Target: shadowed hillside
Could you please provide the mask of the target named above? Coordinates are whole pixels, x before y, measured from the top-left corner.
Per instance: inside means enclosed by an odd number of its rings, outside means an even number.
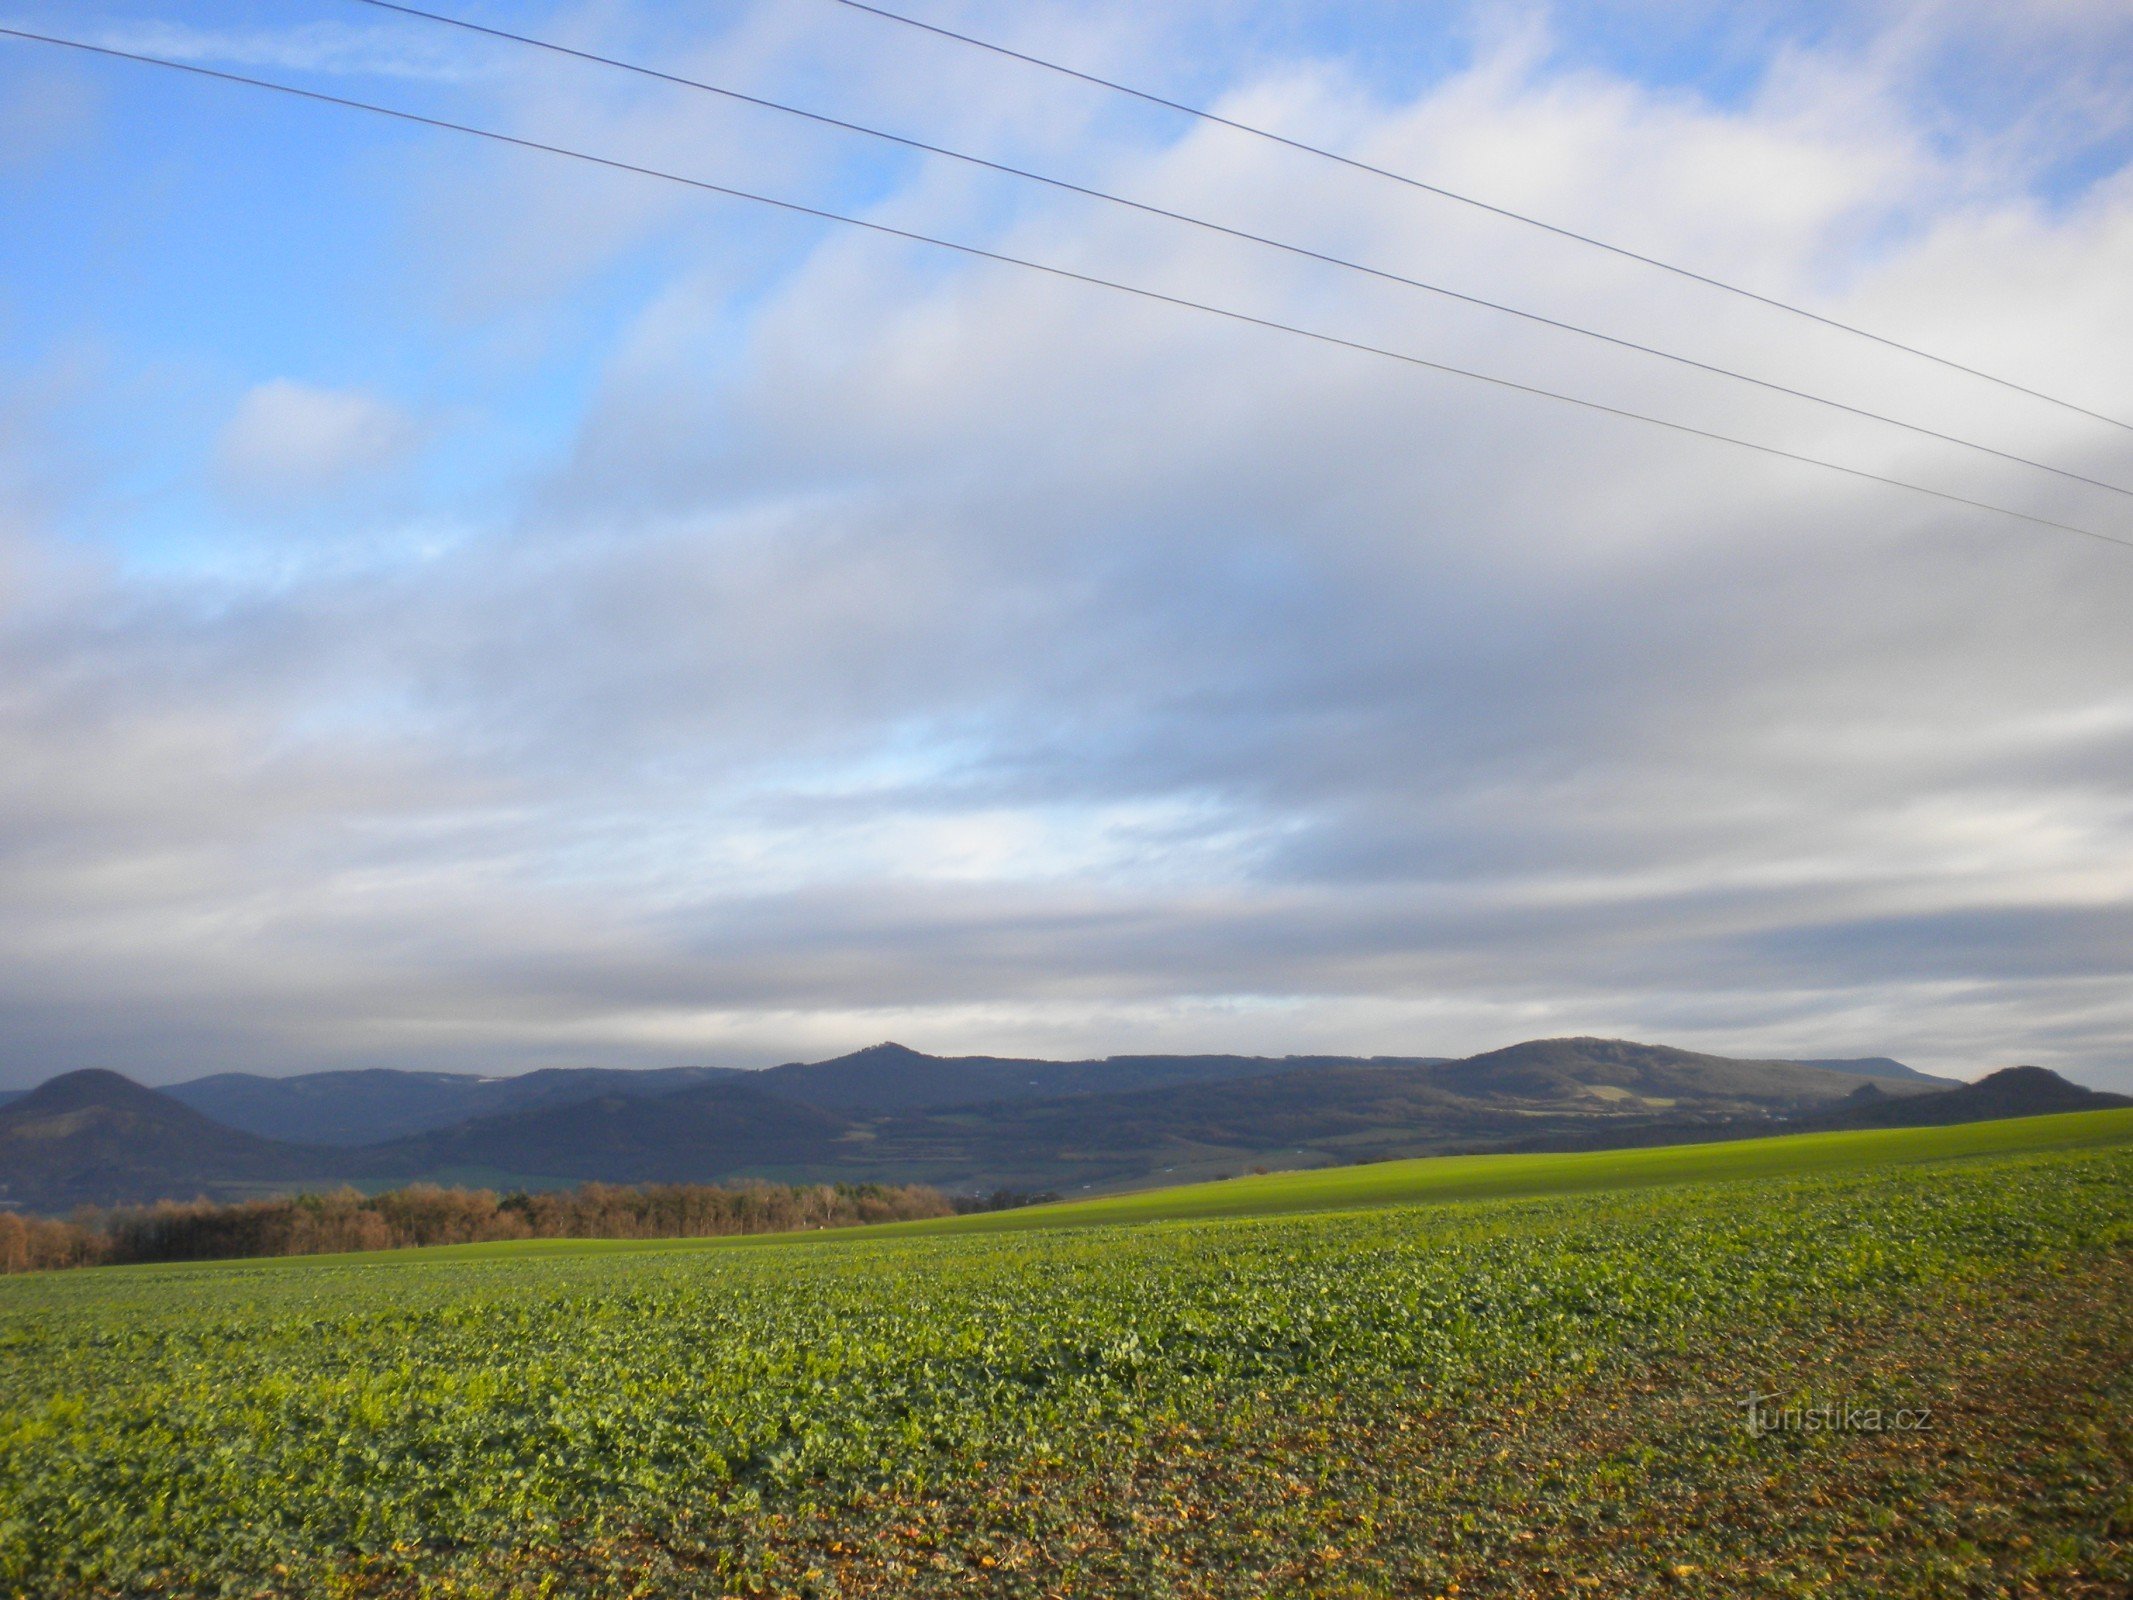
[[[1925,1097],[1891,1097],[1871,1082],[1850,1094],[1841,1106],[1814,1119],[1818,1126],[1881,1127],[1936,1125],[2130,1107],[2133,1097],[2092,1090],[2071,1083],[2047,1069],[2025,1064],[1999,1070],[1974,1083]]]
[[[935,1057],[889,1042],[819,1063],[795,1063],[765,1070],[757,1078],[772,1093],[827,1109],[854,1112],[893,1112],[1131,1093],[1184,1085],[1218,1083],[1326,1068],[1378,1064],[1345,1057],[1129,1056],[1077,1061],[982,1057]],[[1444,1058],[1386,1058],[1398,1065],[1428,1065]]]
[[[1732,1059],[1619,1040],[1568,1038],[1526,1042],[1445,1065],[1434,1080],[1450,1091],[1474,1097],[1559,1105],[1588,1100],[1604,1104],[1664,1107],[1690,1100],[1707,1109],[1727,1105],[1745,1109],[1803,1105],[1839,1097],[1857,1087],[1858,1074],[1790,1061]],[[1887,1087],[1892,1094],[1924,1091],[1928,1083],[1892,1080]]]
[[[1802,1059],[1793,1063],[1798,1065],[1823,1068],[1858,1077],[1922,1083],[1938,1087],[1952,1087],[1960,1081],[1921,1072],[1903,1063],[1887,1057],[1837,1059]]]
[[[1500,1147],[1542,1139],[1573,1145],[1649,1142],[1771,1128],[1790,1117],[1839,1103],[1863,1081],[1851,1074],[1788,1062],[1740,1061],[1623,1041],[1565,1039],[1532,1042],[1461,1061],[1326,1061],[1240,1079],[1006,1107],[954,1108],[888,1116],[857,1116],[863,1135],[842,1147],[839,1171],[868,1178],[894,1173],[951,1187],[988,1187],[1011,1182],[1068,1190],[1221,1175],[1256,1165],[1301,1167]],[[1891,1099],[1936,1092],[1928,1082],[1886,1084]]]
[[[263,1137],[319,1145],[364,1145],[444,1128],[475,1118],[576,1103],[608,1095],[648,1098],[743,1075],[733,1069],[685,1067],[670,1069],[543,1069],[508,1078],[384,1069],[334,1071],[280,1078],[238,1073],[220,1074],[176,1084],[162,1092],[220,1123]]]
[[[1978,1085],[1949,1087],[1880,1057],[1833,1064],[1727,1058],[1616,1039],[1541,1039],[1465,1059],[1153,1056],[1070,1062],[930,1056],[888,1043],[826,1061],[745,1073],[714,1069],[542,1071],[511,1080],[379,1071],[271,1081],[234,1074],[194,1081],[177,1091],[251,1119],[253,1131],[223,1126],[176,1099],[107,1072],[70,1073],[0,1110],[0,1201],[37,1211],[200,1195],[228,1198],[303,1185],[441,1183],[553,1189],[583,1182],[704,1184],[749,1177],[788,1182],[923,1183],[962,1193],[1022,1188],[1082,1193],[1233,1175],[1254,1168],[1322,1168],[1411,1156],[1491,1150],[1631,1147],[1807,1128],[1955,1122],[2120,1104],[2034,1068],[2009,1069]],[[311,1144],[259,1137],[259,1125],[304,1129]]]
[[[320,1177],[330,1166],[318,1153],[262,1139],[219,1125],[167,1096],[112,1072],[90,1069],[57,1077],[0,1110],[0,1198],[32,1209],[59,1211],[75,1205],[141,1202],[206,1193],[221,1196]]]
[[[648,1183],[702,1182],[712,1177],[755,1176],[821,1164],[849,1124],[831,1113],[776,1097],[746,1084],[714,1082],[651,1098],[605,1093],[594,1099],[479,1119],[450,1129],[350,1152],[350,1169],[368,1178],[403,1179],[449,1174],[501,1181]]]

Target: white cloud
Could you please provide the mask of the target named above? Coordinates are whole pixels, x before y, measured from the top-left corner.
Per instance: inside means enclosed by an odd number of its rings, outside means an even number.
[[[331,22],[311,22],[279,27],[216,30],[156,19],[89,30],[91,40],[109,49],[224,67],[270,68],[323,74],[453,82],[480,75],[463,37],[439,28],[389,25],[365,26]]]
[[[734,231],[730,209],[624,202],[586,216],[537,169],[458,215],[480,261],[561,237],[559,278],[660,229],[665,260],[612,340],[583,426],[487,539],[273,588],[124,584],[0,636],[0,841],[24,867],[0,891],[0,1005],[26,1061],[102,1060],[162,1075],[219,1064],[772,1057],[898,1035],[919,1046],[1077,1051],[1145,1047],[1457,1052],[1546,1031],[1619,1032],[1756,1052],[1893,1053],[1957,1071],[2031,1058],[2107,1078],[2133,1028],[2125,627],[2133,563],[2056,534],[1154,306],[837,234],[806,250]],[[1876,53],[1790,61],[1779,86],[1730,107],[1559,64],[1524,41],[1398,105],[1319,67],[1239,84],[1240,102],[1349,132],[1371,159],[1498,192],[2108,408],[2133,409],[2133,178],[2041,204],[1996,136],[1955,142]],[[1353,175],[1319,174],[1212,129],[1164,142],[1090,121],[1061,139],[1102,182],[1729,362],[2108,476],[2133,469],[2109,430]],[[925,168],[877,203],[979,240],[2105,526],[2125,526],[2116,499],[1804,407],[1078,203],[1010,200],[987,180]],[[379,400],[275,383],[249,395],[220,446],[225,479],[248,495],[326,494],[404,458],[416,431]],[[746,160],[687,110],[544,83],[550,121],[673,160]],[[1003,95],[960,102],[956,67],[928,82],[972,138],[1020,125]],[[440,189],[493,183],[487,159],[440,156]],[[785,151],[779,181],[814,182],[824,168]],[[902,62],[881,97],[919,111]]]
[[[282,502],[332,494],[386,474],[403,462],[419,444],[420,432],[408,416],[388,402],[368,393],[320,388],[278,378],[247,391],[215,446],[217,475],[222,488],[239,499]]]

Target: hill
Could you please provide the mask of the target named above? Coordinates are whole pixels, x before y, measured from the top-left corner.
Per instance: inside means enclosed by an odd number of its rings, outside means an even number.
[[[978,1056],[938,1058],[889,1042],[824,1061],[786,1064],[756,1072],[700,1066],[665,1069],[545,1069],[508,1077],[382,1069],[332,1071],[284,1077],[229,1072],[181,1082],[161,1091],[220,1123],[262,1137],[311,1144],[359,1146],[447,1128],[463,1121],[615,1095],[650,1099],[707,1083],[746,1081],[773,1095],[832,1111],[894,1112],[1123,1092],[1284,1072],[1310,1066],[1367,1064],[1351,1057],[1142,1056],[1069,1061]]]
[[[2033,1068],[1953,1089],[1880,1059],[1832,1064],[1727,1058],[1630,1041],[1573,1038],[1532,1041],[1465,1059],[1135,1055],[1066,1063],[995,1057],[934,1057],[893,1044],[748,1074],[704,1067],[662,1071],[550,1070],[512,1079],[375,1071],[276,1080],[228,1073],[157,1094],[110,1073],[71,1074],[0,1110],[0,1128],[45,1129],[0,1140],[0,1200],[36,1209],[347,1182],[382,1185],[424,1180],[506,1187],[734,1179],[919,1182],[963,1192],[1008,1188],[1092,1192],[1223,1177],[1254,1168],[1325,1168],[1431,1154],[1643,1146],[1751,1136],[1787,1127],[1897,1126],[2113,1104]],[[95,1112],[55,1133],[74,1099]],[[240,1120],[226,1127],[203,1107]]]
[[[220,1199],[317,1178],[331,1166],[321,1153],[258,1138],[220,1125],[167,1096],[113,1072],[91,1069],[62,1074],[0,1110],[0,1200],[54,1212],[79,1204],[133,1203],[206,1194]]]
[[[1796,1060],[1793,1064],[1821,1068],[1859,1077],[1914,1082],[1943,1087],[1954,1087],[1960,1080],[1925,1073],[1888,1057]]]
[[[1560,1039],[1532,1042],[1461,1061],[1315,1061],[1246,1077],[1113,1094],[881,1115],[854,1112],[859,1130],[836,1151],[838,1176],[925,1181],[960,1190],[1008,1185],[1075,1191],[1229,1175],[1253,1166],[1316,1167],[1540,1142],[1574,1146],[1675,1141],[1718,1133],[1765,1131],[1795,1116],[1840,1103],[1862,1082],[1855,1075],[1788,1062],[1746,1062],[1624,1041]],[[1924,1083],[1886,1086],[1892,1097],[1932,1092]]]
[[[446,1128],[467,1120],[612,1095],[651,1098],[708,1082],[746,1080],[775,1095],[836,1112],[876,1114],[1114,1094],[1331,1068],[1421,1067],[1445,1063],[1444,1057],[1133,1055],[1066,1061],[990,1056],[939,1057],[889,1042],[820,1062],[795,1062],[757,1072],[698,1066],[663,1069],[563,1068],[502,1077],[378,1068],[277,1076],[225,1072],[172,1084],[160,1091],[225,1126],[266,1138],[315,1145],[360,1146]],[[1792,1063],[1846,1074],[1951,1086],[1883,1057],[1858,1060]],[[26,1092],[0,1090],[0,1106]]]
[[[1531,1041],[1445,1065],[1436,1076],[1447,1089],[1471,1096],[1547,1104],[1573,1104],[1585,1099],[1613,1105],[1636,1104],[1661,1109],[1694,1100],[1702,1109],[1764,1109],[1808,1104],[1845,1095],[1857,1086],[1857,1074],[1836,1068],[1782,1060],[1740,1060],[1627,1041],[1578,1037]],[[1890,1084],[1890,1093],[1914,1092],[1900,1080]]]
[[[776,1097],[746,1084],[713,1081],[654,1098],[608,1093],[584,1101],[534,1107],[348,1153],[348,1172],[373,1180],[439,1178],[487,1184],[704,1182],[743,1176],[767,1177],[822,1164],[849,1125],[834,1114]]]
[[[889,1042],[819,1063],[795,1063],[765,1070],[757,1078],[772,1093],[828,1109],[852,1112],[894,1112],[1122,1094],[1183,1085],[1227,1082],[1325,1068],[1375,1064],[1357,1057],[1258,1057],[1227,1055],[1142,1055],[1066,1061],[978,1056],[935,1057]],[[1420,1066],[1443,1058],[1388,1058],[1399,1064]]]
[[[1660,1147],[1436,1157],[1376,1162],[1325,1170],[1274,1172],[926,1222],[887,1225],[881,1232],[1007,1232],[1215,1218],[1261,1217],[1367,1208],[1603,1193],[1685,1184],[1708,1184],[1866,1170],[2021,1154],[2133,1147],[2133,1109],[2123,1108],[1950,1124],[1832,1130]]]
[[[1972,1084],[1924,1096],[1890,1097],[1871,1083],[1853,1092],[1842,1104],[1814,1120],[1827,1126],[1878,1127],[1938,1125],[2133,1107],[2133,1098],[2089,1089],[2071,1083],[2050,1070],[2029,1064],[2001,1069]]]
[[[0,1590],[60,1600],[131,1594],[709,1596],[741,1592],[950,1599],[975,1594],[1637,1596],[2121,1595],[2127,1571],[2133,1328],[2133,1111],[1957,1127],[1839,1133],[1620,1155],[1465,1159],[1257,1179],[1031,1212],[934,1227],[711,1240],[541,1241],[255,1263],[201,1262],[0,1278],[12,1435],[0,1451]],[[1860,1417],[1858,1430],[1801,1425],[1804,1407]]]
[[[1419,1058],[1141,1057],[1075,1062],[933,1057],[889,1043],[820,1063],[789,1065],[655,1097],[609,1094],[470,1122],[350,1153],[352,1173],[372,1182],[428,1177],[460,1182],[705,1181],[736,1177],[930,1183],[963,1192],[1009,1187],[1079,1191],[1230,1174],[1257,1165],[1304,1167],[1494,1147],[1550,1135],[1572,1143],[1647,1142],[1656,1135],[1678,1139],[1835,1105],[1862,1081],[1855,1076],[1791,1063],[1738,1061],[1622,1041],[1578,1039],[1533,1042],[1458,1063]]]
[[[218,1074],[173,1085],[162,1092],[222,1124],[266,1138],[318,1145],[361,1146],[447,1127],[476,1118],[585,1101],[609,1095],[649,1098],[742,1075],[733,1069],[687,1067],[670,1069],[544,1069],[506,1078],[387,1069],[333,1071],[282,1077],[238,1073]]]

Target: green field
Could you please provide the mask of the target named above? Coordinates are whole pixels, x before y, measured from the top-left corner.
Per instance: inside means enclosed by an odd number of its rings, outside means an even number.
[[[1833,1132],[1640,1149],[1534,1154],[1433,1157],[1251,1176],[950,1218],[842,1230],[838,1240],[1118,1225],[1536,1197],[1824,1172],[1853,1171],[1999,1155],[2096,1148],[2133,1143],[2133,1108],[1936,1127]],[[440,1247],[422,1252],[428,1258],[476,1259],[735,1248],[795,1242],[784,1236],[704,1239],[581,1240],[553,1239]],[[202,1263],[193,1270],[222,1270],[227,1263]]]
[[[1875,1167],[2010,1153],[2096,1147],[2133,1141],[2133,1109],[1935,1127],[1858,1130],[1640,1149],[1426,1158],[1263,1175],[903,1226],[922,1231],[972,1231],[1280,1214],[1374,1206],[1552,1195]]]
[[[0,1281],[0,1594],[487,1595],[1113,1595],[2122,1594],[2133,1561],[2133,1113],[1609,1154],[1456,1159],[1256,1178],[931,1226],[720,1243],[496,1247],[205,1266],[105,1269]],[[1847,1407],[1856,1427],[1750,1433],[1743,1399]],[[1926,1429],[1865,1429],[1866,1413],[1928,1417]]]

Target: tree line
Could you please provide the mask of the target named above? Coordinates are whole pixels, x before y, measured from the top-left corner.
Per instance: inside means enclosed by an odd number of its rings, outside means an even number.
[[[224,1203],[201,1200],[78,1212],[65,1221],[0,1211],[0,1274],[110,1264],[315,1254],[543,1238],[650,1239],[785,1232],[937,1217],[1058,1198],[1010,1191],[956,1198],[924,1185],[848,1184],[785,1185],[749,1182],[730,1185],[583,1186],[572,1190],[506,1194],[422,1184],[368,1196],[352,1189]]]

